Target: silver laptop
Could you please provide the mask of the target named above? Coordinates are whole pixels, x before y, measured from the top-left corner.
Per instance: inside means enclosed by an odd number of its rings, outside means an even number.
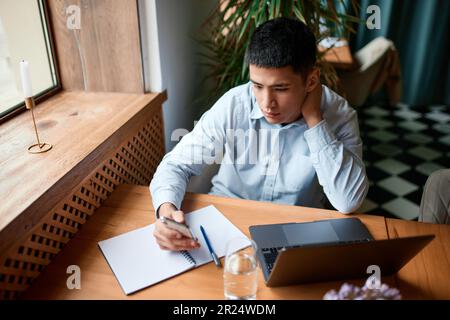
[[[258,246],[258,256],[267,286],[276,286],[321,281],[325,281],[363,277],[367,276],[366,270],[369,265],[378,265],[381,269],[382,275],[392,274],[400,269],[434,238],[434,235],[386,240],[374,240],[362,222],[356,218],[343,218],[304,223],[297,223],[262,225],[253,226],[249,228],[251,236]]]

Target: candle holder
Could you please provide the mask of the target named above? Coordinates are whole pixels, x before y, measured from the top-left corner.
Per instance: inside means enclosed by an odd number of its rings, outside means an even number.
[[[52,145],[47,143],[41,143],[39,137],[37,128],[34,115],[34,111],[33,110],[35,105],[33,97],[26,97],[25,100],[26,108],[31,110],[31,113],[34,127],[37,141],[37,144],[34,144],[28,147],[28,152],[34,154],[43,153],[49,151],[52,147]]]

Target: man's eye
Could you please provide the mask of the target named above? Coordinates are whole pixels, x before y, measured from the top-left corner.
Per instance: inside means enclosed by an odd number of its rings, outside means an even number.
[[[275,88],[275,91],[286,91],[289,89],[287,88]]]
[[[254,85],[254,88],[259,89],[257,90],[262,89],[262,86],[260,86]]]

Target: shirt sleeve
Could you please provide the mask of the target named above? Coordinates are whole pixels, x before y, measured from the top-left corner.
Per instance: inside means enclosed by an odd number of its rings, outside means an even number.
[[[219,162],[223,154],[223,149],[225,133],[225,129],[230,119],[228,112],[229,98],[225,95],[208,111],[203,115],[192,131],[184,136],[171,152],[166,154],[159,165],[150,184],[150,190],[152,197],[152,201],[157,219],[159,216],[158,211],[161,204],[168,202],[173,204],[176,208],[180,208],[189,181],[192,176],[201,174],[206,165]]]
[[[330,202],[337,210],[343,213],[349,213],[358,209],[361,205],[368,191],[369,186],[364,164],[362,160],[362,142],[359,135],[359,130],[357,116],[356,112],[352,109],[346,118],[347,120],[339,126],[338,135],[330,129],[326,119],[323,120],[315,126],[305,131],[304,136],[310,150],[310,156],[318,177],[319,182]]]

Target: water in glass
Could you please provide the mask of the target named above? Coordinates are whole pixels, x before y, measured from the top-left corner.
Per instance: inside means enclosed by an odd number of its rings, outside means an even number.
[[[225,260],[224,277],[224,290],[225,298],[231,300],[252,300],[256,298],[257,286],[257,270],[256,245],[253,241],[246,238],[236,238],[229,241],[227,245]],[[245,242],[249,244],[249,246],[241,250],[236,250]]]

